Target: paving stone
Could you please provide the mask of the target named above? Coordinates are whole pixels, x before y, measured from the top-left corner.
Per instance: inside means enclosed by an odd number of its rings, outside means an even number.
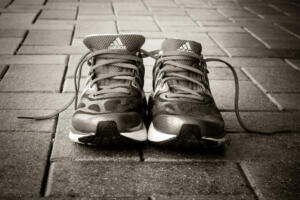
[[[240,91],[240,98],[239,103],[241,111],[242,110],[252,111],[257,110],[255,111],[261,110],[259,111],[266,110],[277,110],[276,106],[270,102],[263,92],[260,91],[254,84],[249,81],[239,81]],[[222,110],[234,110],[234,82],[227,80],[211,80],[210,83],[210,87],[215,100],[218,107]]]
[[[201,31],[203,32],[214,33],[245,33],[245,30],[240,27],[234,26],[221,27],[219,26],[207,26],[205,27],[201,27]],[[197,23],[200,24],[201,26],[201,23]]]
[[[300,113],[298,112],[242,112],[241,115],[242,119],[247,126],[248,127],[255,130],[261,131],[265,131],[269,132],[274,131],[291,130],[293,132],[299,132],[300,128]],[[227,130],[231,132],[245,132],[240,126],[237,121],[235,114],[236,113],[230,112],[223,112],[222,115],[225,121],[226,129]]]
[[[298,23],[294,24],[289,22],[287,23],[280,23],[280,27],[281,26],[294,33],[294,34],[298,34],[296,35],[300,36],[300,27]]]
[[[45,23],[45,24],[40,23],[36,23],[30,26],[25,26],[26,29],[37,30],[65,30],[72,31],[74,27],[73,25],[64,23],[59,23],[62,21],[60,20],[56,20],[57,23],[53,24],[49,24]],[[40,21],[47,21],[45,20],[37,20]]]
[[[251,79],[258,83],[262,90],[269,93],[276,92],[300,92],[300,87],[299,89],[300,81],[300,73],[297,71],[289,67],[280,67],[272,68],[274,67],[266,68],[251,68],[246,67],[242,69]]]
[[[16,0],[12,3],[15,4],[28,4],[32,5],[33,4],[42,5],[44,2],[44,0]]]
[[[114,9],[117,14],[121,11],[147,11],[147,9],[144,4],[140,1],[135,1],[137,2],[114,2],[113,5]]]
[[[299,71],[300,71],[300,59],[286,59],[286,61],[290,66]]]
[[[118,20],[118,29],[122,31],[155,31],[159,31],[159,29],[156,24],[152,21],[147,20],[143,21],[139,20],[140,21],[134,21],[122,20]]]
[[[0,29],[0,38],[9,38],[7,37],[12,38],[23,38],[25,34],[26,30],[18,29]]]
[[[53,132],[55,129],[55,121],[54,119],[42,120],[36,121],[38,120],[19,119],[16,117],[21,116],[29,116],[44,115],[52,113],[54,111],[44,110],[0,110],[0,118],[1,122],[0,131],[10,131],[31,132]]]
[[[258,37],[263,40],[270,40],[274,39],[279,40],[277,39],[286,40],[296,40],[298,39],[294,36],[288,33],[287,32],[273,26],[274,27],[270,27],[262,26],[264,27],[258,26],[247,26],[246,29],[247,30]]]
[[[59,64],[66,64],[67,56],[63,55],[12,55],[14,56],[8,55],[4,55],[6,56],[0,56],[0,64],[54,64],[52,65]]]
[[[195,26],[181,26],[183,25],[178,26],[172,25],[174,26],[164,26],[160,25],[163,32],[182,32],[193,33],[202,32],[206,32],[203,28],[193,25]]]
[[[191,9],[186,12],[195,20],[202,21],[228,21],[226,17],[225,17],[215,10],[213,9]]]
[[[187,147],[178,149],[163,147],[156,147],[148,145],[143,151],[145,162],[161,161],[170,162],[190,161],[201,160],[210,161],[219,160],[239,162],[242,161],[271,161],[284,160],[288,161],[300,156],[299,155],[300,145],[300,134],[283,134],[271,136],[265,136],[250,134],[243,134],[235,133],[233,134],[227,134],[228,143],[225,147],[225,149],[205,149],[200,147],[190,145]]]
[[[247,5],[246,8],[247,8],[253,12],[263,16],[266,15],[282,15],[284,14],[276,10],[269,6],[259,5],[255,6],[257,5]]]
[[[224,15],[224,16],[229,17],[258,17],[248,11],[244,9],[228,8],[218,8],[218,11]]]
[[[4,199],[28,197],[39,197],[40,195],[41,183],[42,181],[48,153],[51,136],[51,133],[15,132],[0,132],[1,141],[4,141],[0,148],[0,157],[1,161],[0,166],[0,173],[1,177],[0,186],[0,198]]]
[[[259,42],[254,38],[250,35],[246,33],[210,33],[209,35],[213,37],[221,46],[226,47],[236,47],[259,48],[265,48],[265,46]]]
[[[195,23],[190,17],[186,16],[169,15],[167,16],[156,16],[156,18],[158,22],[161,26],[191,26],[196,25]]]
[[[10,5],[8,4],[12,1],[8,0],[3,0],[1,1],[0,2],[0,8],[4,8],[8,5]]]
[[[300,40],[298,41],[294,41],[278,40],[263,40],[265,41],[263,42],[267,44],[269,48],[276,49],[300,49]]]
[[[0,83],[0,91],[3,92],[59,92],[62,84],[65,67],[64,65],[14,65],[10,67],[5,76]]]
[[[70,94],[54,93],[0,93],[0,110],[51,110],[55,110],[60,108],[68,102],[68,101],[74,96]]]
[[[221,67],[209,67],[208,69],[209,71],[208,76],[209,80],[233,80],[233,76],[231,70],[229,68]],[[250,80],[247,77],[240,69],[236,68],[234,69],[236,70],[238,77],[239,81],[243,81]]]
[[[18,29],[18,25],[25,24],[31,24],[34,19],[36,15],[35,13],[2,13],[0,16],[0,27],[2,28],[8,25],[15,26],[16,29]]]
[[[280,94],[273,93],[269,95],[272,96],[281,106],[284,110],[300,110],[300,103],[299,105],[300,99],[300,95],[299,93],[293,94],[284,93]]]
[[[53,149],[51,157],[51,161],[62,161],[68,160],[85,161],[89,160],[96,161],[126,161],[130,160],[135,161],[140,161],[138,146],[122,146],[110,147],[99,147],[82,145],[71,142],[68,136],[71,126],[71,120],[74,110],[71,111],[67,111],[61,114],[58,121],[58,125],[56,131]]]
[[[56,197],[64,195],[71,195],[75,197],[85,196],[102,197],[106,196],[115,197],[128,197],[149,196],[153,194],[170,195],[209,195],[216,194],[252,196],[252,195],[236,165],[232,163],[222,162],[211,163],[211,162],[172,163],[158,162],[145,163],[141,162],[125,162],[123,163],[109,162],[75,162],[54,162],[51,166],[47,191],[46,195]]]
[[[37,19],[35,23],[35,25],[52,25],[50,26],[59,25],[61,26],[62,25],[68,26],[67,27],[71,25],[76,25],[77,23],[77,21],[75,20],[69,20],[61,19],[63,20],[47,19]]]
[[[8,68],[8,66],[6,65],[0,65],[0,81],[2,79],[6,72]]]
[[[226,47],[225,49],[228,54],[232,57],[281,57],[280,54],[279,52],[270,50],[269,49],[259,48],[252,48],[236,47],[230,48],[232,47]],[[282,57],[286,57],[287,53],[285,53]],[[293,55],[292,57],[294,57]]]
[[[170,8],[172,7],[167,8],[157,7],[152,7],[151,9],[151,13],[155,16],[168,15],[166,16],[171,15],[186,15],[185,10],[182,8],[172,8],[174,7]]]
[[[104,3],[104,2],[100,4],[87,4],[79,5],[79,14],[77,15],[88,14],[107,15],[113,15],[113,11],[110,3]]]
[[[71,55],[69,61],[68,68],[66,76],[68,78],[72,78],[74,77],[74,73],[77,65],[79,63],[80,59],[83,56],[81,55]],[[82,68],[82,76],[85,77],[88,75],[88,71],[89,67],[87,64],[88,63],[85,63]]]
[[[238,26],[238,27],[242,25],[237,23],[236,23],[232,21],[197,21],[197,22],[199,25],[208,27],[213,26],[222,28]]]
[[[21,55],[57,55],[66,54],[64,55],[73,54],[79,54],[81,55],[87,52],[87,48],[86,48],[82,46],[23,46],[18,50],[18,54]]]
[[[299,184],[300,176],[300,164],[298,160],[291,159],[293,160],[286,162],[288,161],[283,162],[279,160],[272,162],[242,162],[241,166],[246,176],[249,180],[253,187],[255,187],[255,190],[260,199],[273,200],[287,199],[294,200],[298,199],[300,195],[300,188]]]
[[[64,30],[31,30],[26,38],[24,42],[24,45],[69,45],[71,40],[72,35],[72,31]]]
[[[22,40],[22,38],[0,38],[0,54],[14,54],[14,53],[18,47]]]
[[[232,57],[230,58],[226,57],[222,57],[221,59],[226,61],[230,63],[232,65],[236,67],[262,67],[260,68],[269,67],[285,67],[289,66],[281,59],[277,58],[258,58],[240,57]],[[208,66],[223,66],[225,65],[219,62],[210,62],[209,61]]]
[[[146,3],[149,7],[153,8],[151,7],[156,7],[163,8],[161,7],[168,8],[176,7],[179,5],[175,4],[172,0],[159,1],[160,0],[150,0],[146,1]]]
[[[43,10],[40,16],[38,17],[41,19],[67,19],[74,20],[76,16],[76,10]]]
[[[113,21],[97,22],[82,22],[82,21],[78,23],[75,30],[75,37],[83,37],[87,35],[94,34],[105,34],[109,33],[111,34],[116,33],[116,26],[114,22]]]

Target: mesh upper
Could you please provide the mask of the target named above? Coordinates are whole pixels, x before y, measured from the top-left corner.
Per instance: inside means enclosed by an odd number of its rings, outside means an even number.
[[[187,40],[173,39],[165,39],[162,44],[161,50],[163,54],[169,51],[177,51],[182,52],[180,51],[189,52],[193,52],[199,55],[200,55],[202,51],[202,47],[201,44],[194,41]],[[183,80],[168,80],[168,84],[181,85],[190,88],[190,89],[202,91],[200,86],[196,84],[189,81]],[[191,77],[192,78],[199,81],[199,82],[203,82],[201,80],[202,76],[182,69],[181,71],[176,71],[176,73]],[[198,63],[189,61],[181,60],[176,60],[176,62],[191,66],[194,64],[196,64],[199,70],[200,69]],[[165,66],[164,64],[164,68],[175,68],[172,66],[170,66],[166,64]]]
[[[125,34],[121,35],[90,35],[85,37],[83,41],[87,48],[88,48],[92,51],[106,49],[110,49],[119,50],[121,51],[126,50],[130,52],[135,52],[139,51],[141,47],[144,43],[145,39],[143,36],[134,34]],[[103,66],[96,69],[95,72],[96,76],[100,74],[108,74],[118,72],[129,72],[133,70],[123,68],[116,65],[110,65],[108,66]],[[112,84],[125,83],[130,82],[127,80],[106,79],[99,81],[100,86],[101,85],[107,85]],[[96,64],[97,62],[97,57],[96,59]]]

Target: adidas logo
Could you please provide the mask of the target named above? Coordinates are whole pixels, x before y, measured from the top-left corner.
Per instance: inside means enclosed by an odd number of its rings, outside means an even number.
[[[179,47],[178,49],[179,51],[183,51],[192,52],[192,49],[189,42],[186,42],[186,43]]]
[[[123,44],[119,37],[117,38],[109,45],[108,49],[126,49],[126,46],[124,45]]]

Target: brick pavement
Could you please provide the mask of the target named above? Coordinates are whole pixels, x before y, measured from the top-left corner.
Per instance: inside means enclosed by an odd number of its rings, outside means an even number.
[[[35,199],[48,197],[56,199],[76,198],[131,199],[255,199],[261,200],[300,199],[300,194],[300,134],[300,32],[299,19],[300,3],[296,0],[150,0],[1,0],[0,4],[0,121],[0,199],[16,198]],[[233,80],[229,70],[218,63],[209,64],[212,91],[224,117],[230,141],[224,150],[190,149],[174,149],[158,148],[148,145],[142,147],[112,148],[92,148],[71,143],[67,137],[73,108],[68,109],[57,118],[43,121],[16,119],[20,115],[47,114],[62,106],[72,95],[73,71],[80,57],[86,50],[81,41],[86,34],[97,33],[126,33],[129,32],[139,33],[148,37],[143,49],[149,50],[158,49],[164,37],[176,37],[195,40],[202,43],[204,48],[203,53],[206,57],[216,56],[230,62],[236,69],[240,78],[241,94],[240,100],[242,116],[248,125],[258,130],[273,131],[290,128],[294,133],[283,133],[272,136],[251,135],[244,132],[238,124],[233,112]],[[151,74],[153,59],[145,59],[146,71],[145,90],[148,95],[151,91]]]

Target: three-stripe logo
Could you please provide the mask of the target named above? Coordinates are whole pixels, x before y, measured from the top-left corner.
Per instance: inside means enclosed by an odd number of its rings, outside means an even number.
[[[178,50],[183,51],[192,52],[192,49],[189,42],[184,43],[182,46],[181,45],[178,49]]]
[[[125,44],[124,46],[120,38],[119,37],[117,38],[109,45],[108,49],[126,49],[126,48]]]

